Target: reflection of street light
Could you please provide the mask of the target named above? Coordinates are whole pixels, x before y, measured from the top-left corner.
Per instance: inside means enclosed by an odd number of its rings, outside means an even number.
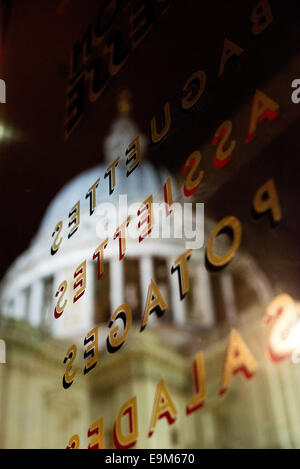
[[[16,136],[15,132],[13,133],[12,129],[8,128],[4,125],[1,122],[0,125],[0,141],[12,139],[12,135]]]

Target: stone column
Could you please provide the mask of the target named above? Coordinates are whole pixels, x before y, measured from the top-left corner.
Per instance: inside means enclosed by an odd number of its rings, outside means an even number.
[[[232,275],[228,271],[222,273],[220,277],[220,284],[224,303],[226,318],[231,323],[237,316],[237,311],[236,307],[235,298]]]
[[[149,256],[140,258],[140,274],[141,294],[142,302],[141,315],[142,317],[146,303],[148,291],[149,286],[152,279],[154,279],[153,259]],[[154,324],[157,320],[156,314],[151,314],[148,320],[148,324]]]
[[[41,279],[37,279],[31,287],[30,291],[29,300],[29,311],[28,318],[31,325],[35,327],[40,325],[42,321],[42,316],[43,294],[43,282]]]
[[[21,319],[25,318],[26,314],[26,295],[24,290],[19,292],[18,292],[15,297],[13,304],[13,312],[12,316],[16,319]]]
[[[140,272],[142,295],[142,302],[143,308],[146,303],[147,295],[149,286],[152,279],[154,280],[154,278],[153,261],[151,257],[142,257],[140,260]]]
[[[117,258],[110,259],[110,295],[111,313],[121,304],[124,302],[124,263]]]
[[[209,274],[206,269],[202,263],[198,266],[197,272],[199,284],[199,302],[201,314],[201,326],[209,328],[213,326],[215,322],[212,289]]]
[[[171,274],[171,269],[173,261],[170,259],[168,263],[168,269],[170,277],[171,297],[171,305],[168,305],[170,309],[170,313],[171,313],[175,324],[182,325],[186,322],[186,306],[185,299],[181,301],[180,299],[178,274],[177,271]]]
[[[82,316],[82,329],[88,331],[94,327],[94,315],[95,301],[94,303],[95,295],[95,272],[96,264],[92,262],[87,262],[87,286],[85,294],[86,295],[84,308],[85,308],[84,314]]]
[[[292,448],[292,443],[289,430],[289,422],[286,413],[280,380],[280,372],[277,366],[267,360],[266,360],[264,369],[266,374],[269,389],[265,392],[265,399],[268,395],[269,404],[272,409],[273,420],[270,432],[279,448],[286,449]]]
[[[299,401],[297,385],[298,384],[296,376],[298,377],[296,373],[294,376],[292,368],[297,366],[291,363],[287,363],[280,368],[279,375],[281,383],[282,395],[283,401],[285,406],[287,418],[289,423],[290,436],[292,444],[292,447],[296,449],[299,445]]]

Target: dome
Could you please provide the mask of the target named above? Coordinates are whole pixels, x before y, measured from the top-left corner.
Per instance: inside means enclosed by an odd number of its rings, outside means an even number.
[[[159,172],[148,162],[142,161],[129,177],[126,176],[128,167],[121,160],[116,168],[116,186],[113,193],[109,196],[109,180],[104,178],[107,166],[101,165],[97,166],[82,173],[73,179],[61,189],[49,205],[42,220],[37,237],[43,236],[45,232],[51,233],[59,220],[65,220],[73,206],[80,200],[81,206],[81,217],[85,214],[89,213],[89,200],[86,200],[86,195],[89,189],[99,177],[100,181],[96,193],[96,205],[103,203],[112,203],[117,206],[119,205],[119,196],[126,195],[128,204],[139,202],[141,203],[152,194],[154,199],[158,201],[162,199],[163,195],[163,186],[168,175],[164,170]]]
[[[155,201],[163,201],[163,186],[168,176],[165,171],[157,171],[144,157],[147,152],[147,139],[141,132],[131,116],[131,101],[129,92],[125,89],[118,98],[118,116],[112,124],[110,130],[103,143],[103,149],[105,160],[103,164],[85,171],[73,179],[61,189],[50,204],[43,218],[35,241],[41,240],[45,236],[51,235],[58,221],[67,221],[69,213],[76,203],[80,200],[80,218],[89,218],[89,211],[90,201],[85,198],[90,187],[100,178],[99,184],[96,190],[96,206],[105,203],[112,203],[116,207],[120,206],[119,196],[127,195],[127,204],[141,203],[152,194]],[[127,178],[126,152],[135,140],[138,135],[141,158],[140,163]],[[120,160],[115,170],[116,186],[112,194],[109,194],[109,177],[105,178],[105,174],[108,168],[119,156]],[[91,219],[87,224],[92,223]]]

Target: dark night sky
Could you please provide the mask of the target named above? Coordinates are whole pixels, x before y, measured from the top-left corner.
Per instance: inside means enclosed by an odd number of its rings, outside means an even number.
[[[14,0],[11,4],[11,12],[4,41],[1,46],[1,78],[5,79],[7,87],[7,103],[0,105],[0,122],[11,131],[11,137],[1,140],[1,216],[2,258],[0,275],[4,274],[8,266],[28,245],[36,231],[48,204],[62,186],[81,171],[98,164],[103,158],[102,144],[116,115],[116,101],[121,89],[130,89],[132,96],[133,116],[143,133],[147,133],[150,119],[161,112],[166,101],[171,101],[172,125],[166,140],[157,147],[149,149],[148,158],[156,165],[168,166],[176,176],[180,174],[186,158],[193,150],[200,149],[205,177],[197,196],[199,201],[206,201],[206,213],[217,220],[227,215],[236,215],[243,223],[243,248],[255,256],[275,284],[280,284],[294,295],[299,297],[298,281],[300,256],[299,249],[299,141],[300,107],[291,102],[291,80],[300,77],[300,5],[298,1],[269,0],[275,21],[255,42],[249,36],[249,15],[257,1],[224,1],[172,0],[170,8],[130,57],[122,70],[112,79],[98,101],[86,105],[83,119],[66,143],[63,139],[63,129],[70,54],[74,42],[81,38],[88,24],[93,24],[103,1],[69,0],[61,17],[56,14],[61,0]],[[251,205],[254,191],[270,177],[275,178],[283,210],[283,220],[276,229],[272,229],[267,216],[258,221],[251,219]],[[262,90],[280,105],[280,116],[272,122],[264,121],[259,126],[254,141],[245,144],[252,98],[256,89]],[[238,142],[230,164],[221,170],[215,170],[212,163],[214,152],[211,141],[218,126],[224,119],[231,119],[234,127],[234,137]],[[179,107],[181,89],[189,76],[198,69],[205,70],[207,75],[206,89],[197,107],[184,116]],[[239,61],[227,64],[223,78],[216,78],[225,36],[234,41],[245,50]],[[126,11],[121,11],[116,23],[125,21]]]

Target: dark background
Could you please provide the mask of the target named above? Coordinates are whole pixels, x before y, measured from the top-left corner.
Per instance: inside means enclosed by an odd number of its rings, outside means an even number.
[[[182,184],[182,169],[186,159],[192,151],[200,149],[205,176],[197,194],[197,200],[205,203],[205,214],[217,220],[228,215],[235,215],[241,220],[243,229],[242,248],[252,254],[267,273],[278,291],[285,290],[299,300],[299,237],[300,221],[298,205],[299,197],[299,150],[300,106],[291,102],[291,81],[300,77],[299,49],[300,45],[300,1],[269,0],[275,20],[255,42],[249,35],[249,17],[257,0],[225,1],[173,0],[168,12],[156,22],[149,34],[132,54],[123,68],[110,82],[97,103],[87,103],[82,120],[68,140],[64,141],[64,123],[70,56],[74,43],[81,38],[88,25],[94,23],[103,1],[69,0],[61,10],[62,0],[1,0],[1,53],[0,77],[7,82],[7,104],[0,104],[0,123],[9,133],[0,140],[1,208],[0,226],[2,246],[0,275],[2,276],[15,258],[25,250],[38,228],[48,204],[64,184],[85,169],[99,164],[103,159],[103,141],[116,117],[118,96],[123,89],[131,91],[133,118],[146,135],[151,118],[161,112],[165,103],[170,102],[172,113],[172,124],[168,137],[157,147],[148,149],[148,157],[155,166],[167,166]],[[272,228],[268,215],[256,221],[250,216],[254,192],[270,177],[274,177],[282,207],[283,219],[277,228]],[[280,115],[273,121],[264,121],[258,125],[254,141],[245,144],[252,100],[256,89],[260,89],[280,105]],[[233,121],[233,136],[238,142],[229,165],[218,170],[213,167],[214,147],[210,144],[216,129],[226,118]],[[206,70],[207,78],[206,89],[195,109],[186,115],[179,108],[182,87],[193,71]],[[239,59],[225,66],[224,76],[217,78],[218,70],[225,36],[246,50]],[[120,22],[124,13],[119,11]]]

